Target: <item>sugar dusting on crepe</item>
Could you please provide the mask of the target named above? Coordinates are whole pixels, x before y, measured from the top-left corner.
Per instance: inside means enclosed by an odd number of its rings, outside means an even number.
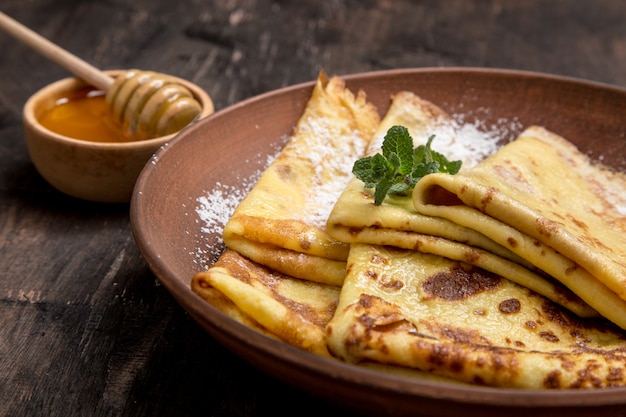
[[[464,169],[473,167],[486,157],[494,153],[504,144],[514,139],[523,127],[520,122],[516,120],[500,119],[495,123],[488,125],[481,120],[466,122],[464,114],[452,115],[450,119],[438,119],[433,121],[433,130],[428,132],[428,136],[434,135],[434,139],[431,145],[432,149],[446,156],[447,160],[462,160]],[[384,140],[384,134],[380,137],[374,138],[370,151],[380,149]],[[425,143],[428,138],[414,137],[414,145],[417,146]]]
[[[298,159],[306,160],[313,171],[311,181],[311,189],[307,190],[305,195],[306,201],[305,209],[299,216],[298,220],[315,227],[325,230],[325,225],[332,208],[352,177],[352,167],[354,163],[354,155],[364,155],[367,144],[358,131],[347,132],[338,139],[332,137],[332,118],[325,118],[320,120],[310,120],[308,124],[301,125],[299,138],[313,143],[300,147],[294,146],[294,154]],[[316,152],[310,152],[309,149],[316,149]],[[325,146],[318,146],[321,142]]]
[[[464,121],[464,115],[454,115],[452,121],[440,124],[434,133],[436,136],[432,145],[434,149],[445,155],[450,160],[462,160],[465,169],[473,167],[486,157],[496,152],[504,143],[513,139],[522,129],[522,125],[516,120],[500,119],[494,124],[487,126],[481,120],[470,123]]]

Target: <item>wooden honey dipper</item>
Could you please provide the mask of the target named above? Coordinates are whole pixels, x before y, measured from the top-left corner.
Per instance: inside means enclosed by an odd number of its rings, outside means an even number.
[[[179,131],[202,113],[202,105],[195,99],[190,91],[167,75],[150,71],[128,70],[114,78],[55,44],[6,15],[0,11],[0,28],[49,59],[73,73],[74,75],[106,93],[106,101],[115,121],[120,124],[123,134],[130,138],[140,140],[163,136]]]

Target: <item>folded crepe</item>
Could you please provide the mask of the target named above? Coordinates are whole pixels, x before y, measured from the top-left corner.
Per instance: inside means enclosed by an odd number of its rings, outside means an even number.
[[[368,243],[380,245],[389,245],[443,256],[478,266],[525,286],[584,317],[593,317],[599,314],[563,285],[546,275],[532,264],[513,252],[508,247],[485,236],[479,228],[472,228],[437,215],[433,216],[419,213],[414,208],[411,195],[388,196],[381,205],[374,205],[373,190],[364,188],[360,180],[353,177],[339,198],[328,218],[327,227],[328,234],[339,241],[350,243]],[[436,105],[410,92],[403,91],[394,95],[389,109],[382,120],[369,148],[369,153],[379,151],[388,128],[397,125],[405,126],[417,144],[424,144],[429,136],[436,135],[432,146],[448,156],[457,156],[463,160],[463,171],[476,165],[493,147],[483,151],[478,140],[468,144],[456,143],[454,127],[450,116]]]
[[[227,249],[209,269],[198,273],[192,278],[191,287],[195,293],[233,319],[262,333],[313,353],[328,356],[325,340],[325,326],[334,312],[343,280],[349,245],[331,238],[326,232],[325,225],[329,211],[349,180],[353,161],[363,156],[380,119],[375,107],[367,101],[363,91],[354,96],[339,77],[327,78],[322,72],[290,139],[248,194],[238,206],[224,228],[223,236]]]
[[[626,340],[624,332],[604,319],[582,319],[530,290],[509,280],[471,265],[439,256],[391,247],[355,243],[351,245],[346,277],[335,315],[327,326],[327,343],[332,354],[351,363],[377,363],[408,367],[473,384],[502,387],[543,389],[570,388],[600,388],[626,385]]]
[[[263,173],[257,183],[236,209],[224,228],[223,237],[226,246],[259,263],[287,275],[332,285],[341,285],[344,279],[348,245],[331,238],[326,231],[326,222],[331,208],[351,177],[351,168],[355,160],[363,156],[380,121],[377,110],[367,99],[362,91],[354,95],[339,77],[328,78],[321,72],[305,109],[295,128],[293,135],[274,161]]]
[[[413,202],[416,210],[422,214],[446,219],[457,224],[480,232],[496,243],[508,249],[559,281],[601,314],[622,328],[626,329],[626,175],[593,163],[569,141],[541,127],[530,127],[515,140],[473,168],[451,175],[431,174],[422,179],[413,190]]]
[[[326,344],[325,326],[334,314],[340,290],[338,286],[332,286],[290,277],[253,262],[228,248],[209,270],[198,273],[193,277],[191,285],[194,292],[233,319],[266,335],[307,351],[324,356],[329,356]]]

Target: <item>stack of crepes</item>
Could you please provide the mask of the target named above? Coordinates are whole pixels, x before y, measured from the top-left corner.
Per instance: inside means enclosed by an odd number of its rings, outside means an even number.
[[[407,127],[417,145],[450,124],[450,117],[437,106],[407,91],[395,94],[382,121],[360,92],[355,98],[336,77],[327,82],[321,77],[288,145],[236,211],[223,232],[227,250],[212,268],[193,277],[194,291],[232,317],[256,329],[298,347],[353,363],[391,365],[466,383],[516,388],[594,388],[626,385],[626,247],[623,236],[626,229],[626,176],[593,164],[569,142],[540,127],[529,127],[518,138],[480,162],[468,151],[462,169],[457,175],[431,174],[420,181],[411,195],[388,196],[381,205],[374,205],[373,191],[349,173],[355,160],[380,149],[384,135],[394,124]],[[325,196],[316,195],[312,184],[327,187]],[[445,155],[455,150],[438,148],[436,137],[432,147]],[[326,203],[333,207],[329,215],[319,208]],[[350,154],[337,155],[337,149],[350,150]]]

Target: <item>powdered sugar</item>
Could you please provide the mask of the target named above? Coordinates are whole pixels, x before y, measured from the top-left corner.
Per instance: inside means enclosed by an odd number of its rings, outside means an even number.
[[[201,232],[210,234],[213,233],[222,233],[224,226],[232,215],[235,208],[244,197],[249,192],[249,188],[242,185],[238,186],[226,185],[219,182],[215,184],[215,188],[206,195],[196,198],[199,205],[196,209],[201,225]]]
[[[299,144],[294,144],[291,150],[293,156],[306,162],[312,171],[309,188],[301,191],[306,193],[304,203],[294,215],[294,220],[298,220],[317,228],[324,230],[326,222],[335,203],[347,185],[351,177],[351,171],[355,160],[364,154],[367,142],[358,131],[344,132],[338,134],[334,119],[311,120],[301,125],[298,134]]]
[[[515,120],[500,119],[494,124],[487,126],[483,121],[465,122],[465,115],[453,115],[452,120],[440,123],[432,133],[435,137],[433,148],[444,155],[450,160],[463,160],[463,168],[466,169],[474,166],[486,157],[494,153],[506,142],[514,138],[521,129],[521,124]]]
[[[436,136],[431,146],[434,150],[443,154],[449,160],[463,160],[463,169],[471,168],[488,156],[496,152],[500,146],[513,139],[522,130],[522,125],[517,120],[499,119],[494,123],[488,125],[482,120],[466,121],[467,115],[463,114],[455,114],[450,118],[433,120],[431,127],[427,131],[427,136],[421,137],[414,137],[414,146],[424,144],[430,135]],[[369,152],[380,150],[385,136],[384,133],[379,137],[373,139]]]
[[[196,199],[198,205],[195,209],[200,227],[200,235],[195,236],[200,240],[197,248],[192,254],[196,259],[202,268],[206,268],[211,261],[219,256],[225,247],[220,238],[217,243],[205,240],[210,236],[217,236],[221,237],[224,227],[232,215],[239,202],[247,195],[256,180],[258,174],[253,177],[246,179],[239,185],[228,185],[217,182],[212,190],[201,196]]]

